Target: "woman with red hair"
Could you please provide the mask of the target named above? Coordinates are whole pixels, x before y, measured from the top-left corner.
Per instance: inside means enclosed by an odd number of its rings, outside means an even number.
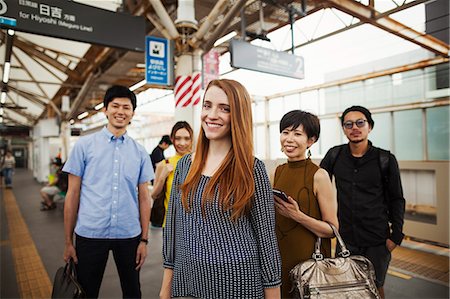
[[[246,89],[238,81],[223,79],[211,81],[206,90],[201,115],[201,127],[196,150],[194,155],[187,154],[178,163],[175,174],[164,232],[163,253],[165,269],[160,298],[183,297],[212,298],[280,298],[281,266],[275,231],[275,214],[273,197],[270,183],[263,163],[253,156],[253,148],[251,99]]]

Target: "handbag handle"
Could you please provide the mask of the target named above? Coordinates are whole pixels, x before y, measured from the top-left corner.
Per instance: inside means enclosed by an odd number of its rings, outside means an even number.
[[[72,258],[69,258],[69,261],[66,263],[64,271],[64,274],[70,277],[77,279],[77,275],[76,271],[75,264]]]
[[[338,231],[334,225],[328,222],[327,222],[333,231],[338,243],[341,250],[342,251],[338,253],[338,256],[345,258],[349,256],[350,256],[350,251],[347,249],[345,244],[343,240]],[[320,250],[321,241],[321,237],[317,237],[315,245],[315,250],[313,254],[312,253],[312,258],[317,261],[322,260],[324,259],[323,255]]]

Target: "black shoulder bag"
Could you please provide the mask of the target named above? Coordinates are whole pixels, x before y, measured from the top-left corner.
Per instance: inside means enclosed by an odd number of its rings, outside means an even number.
[[[51,298],[85,298],[85,293],[80,285],[77,280],[77,276],[74,263],[72,259],[70,259],[65,266],[59,268],[56,273],[54,278],[52,294]]]

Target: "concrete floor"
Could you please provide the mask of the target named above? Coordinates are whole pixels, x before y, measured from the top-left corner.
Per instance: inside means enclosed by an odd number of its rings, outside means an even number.
[[[55,210],[43,212],[39,211],[40,201],[39,190],[42,186],[33,179],[30,171],[17,169],[13,183],[14,187],[13,192],[17,204],[47,273],[51,282],[57,269],[64,264],[62,257],[64,247],[63,214],[61,205]],[[14,256],[12,250],[6,212],[4,206],[4,192],[0,192],[1,205],[0,210],[1,223],[0,232],[1,267],[0,272],[0,298],[20,298],[20,289],[18,285],[17,272],[14,265]],[[405,279],[392,275],[388,275],[385,288],[386,298],[449,298],[449,286],[432,282],[416,277]],[[143,298],[158,298],[163,273],[161,249],[162,241],[162,229],[151,229],[149,238],[148,257],[141,271],[141,282]],[[104,277],[100,293],[100,298],[121,298],[121,292],[119,280],[112,256],[110,256]]]

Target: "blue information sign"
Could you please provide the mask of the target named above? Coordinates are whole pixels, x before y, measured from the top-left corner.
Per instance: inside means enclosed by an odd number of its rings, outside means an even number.
[[[166,85],[164,86],[173,85],[173,56],[171,44],[169,40],[161,38],[150,36],[146,36],[146,80],[147,84]]]

